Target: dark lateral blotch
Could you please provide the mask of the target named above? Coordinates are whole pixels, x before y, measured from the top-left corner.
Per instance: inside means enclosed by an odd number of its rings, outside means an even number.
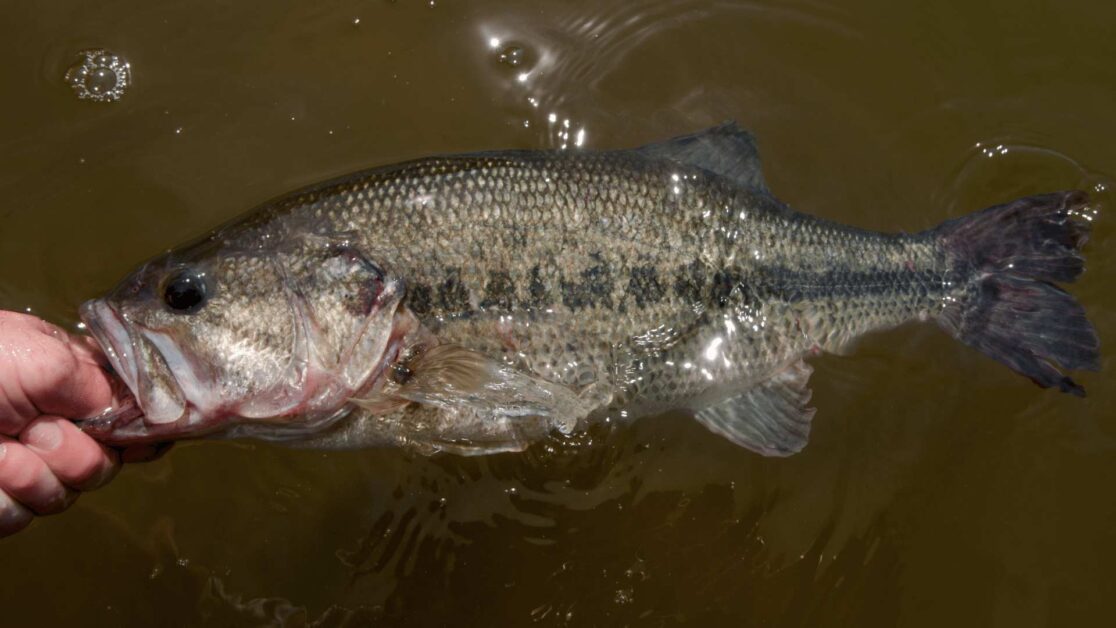
[[[659,280],[655,267],[649,265],[631,268],[628,291],[634,299],[638,307],[642,308],[660,302],[666,292]]]
[[[480,308],[501,308],[509,311],[513,305],[513,298],[515,294],[515,287],[509,272],[502,270],[489,271],[488,280],[486,284],[484,297],[480,303]]]

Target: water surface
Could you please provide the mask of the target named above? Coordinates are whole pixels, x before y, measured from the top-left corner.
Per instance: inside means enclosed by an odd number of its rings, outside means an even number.
[[[1087,251],[1089,269],[1075,289],[1108,348],[1116,343],[1111,180],[1116,176],[1116,11],[1111,3],[989,3],[761,2],[496,1],[128,2],[8,3],[1,25],[3,114],[0,118],[0,308],[25,309],[72,328],[78,303],[107,289],[136,263],[290,189],[348,171],[434,153],[485,149],[631,146],[734,118],[758,135],[770,188],[798,209],[867,228],[915,231],[1003,199],[1083,186],[1105,204]],[[155,463],[127,468],[113,484],[0,544],[0,603],[4,625],[432,625],[1109,626],[1116,610],[1116,503],[1109,480],[1116,475],[1116,364],[1081,377],[1087,400],[1044,391],[929,327],[912,326],[865,339],[852,356],[815,359],[815,428],[808,450],[790,459],[764,459],[726,443],[684,417],[662,417],[489,458],[420,457],[396,451],[316,452],[240,443],[187,443]],[[80,50],[108,48],[131,62],[132,86],[117,104],[80,101],[64,79]]]

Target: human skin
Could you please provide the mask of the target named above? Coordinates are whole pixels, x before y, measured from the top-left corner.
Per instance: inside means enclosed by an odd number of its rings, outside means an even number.
[[[73,503],[80,492],[97,488],[110,480],[119,468],[122,453],[99,444],[74,425],[71,420],[95,415],[113,403],[112,375],[105,368],[106,361],[92,339],[70,335],[57,327],[30,315],[0,311],[0,538],[24,529],[37,516],[58,513]],[[124,459],[137,456],[124,452]]]

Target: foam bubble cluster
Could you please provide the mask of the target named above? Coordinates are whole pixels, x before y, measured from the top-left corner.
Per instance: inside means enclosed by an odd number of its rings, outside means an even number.
[[[102,49],[84,50],[79,55],[79,59],[67,72],[66,79],[80,99],[98,102],[114,102],[119,100],[131,84],[130,64],[124,59],[117,55]]]

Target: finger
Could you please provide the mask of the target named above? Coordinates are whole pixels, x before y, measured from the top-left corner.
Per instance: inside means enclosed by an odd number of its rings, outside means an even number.
[[[51,514],[65,509],[72,500],[72,495],[54,475],[40,457],[18,442],[8,439],[0,439],[0,489],[35,513],[40,514]]]
[[[44,413],[79,418],[95,415],[113,403],[113,379],[103,367],[104,359],[87,341],[69,335],[59,328],[34,317],[10,312],[0,312],[0,433],[18,434],[27,422]]]
[[[0,538],[13,534],[27,526],[33,518],[33,514],[25,507],[13,499],[4,491],[0,489]]]
[[[118,468],[117,455],[92,439],[71,422],[59,417],[44,416],[35,420],[22,432],[20,439],[23,444],[40,458],[60,481],[68,487],[84,491],[94,489],[108,482],[115,474]]]

